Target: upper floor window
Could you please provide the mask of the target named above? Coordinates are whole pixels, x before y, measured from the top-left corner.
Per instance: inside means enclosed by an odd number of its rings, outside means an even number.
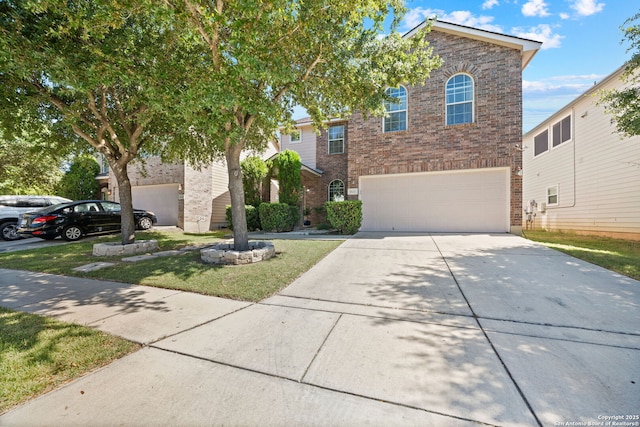
[[[571,139],[571,114],[562,120],[558,122],[552,126],[552,146],[555,147]]]
[[[339,180],[334,180],[330,182],[328,189],[328,201],[344,201],[345,187],[343,181]]]
[[[301,134],[299,130],[294,130],[290,135],[290,142],[293,143],[299,143],[301,140]]]
[[[344,153],[344,125],[338,125],[334,126],[330,126],[328,130],[328,154],[340,154]]]
[[[537,156],[549,150],[548,141],[548,130],[545,130],[534,137],[534,156]]]
[[[473,119],[474,87],[473,80],[468,74],[456,74],[447,81],[446,88],[446,125],[454,125],[468,123],[472,123]]]
[[[386,90],[386,94],[397,99],[390,101],[385,101],[384,106],[387,113],[383,123],[383,132],[403,131],[407,129],[407,91],[402,85],[397,88],[389,88]]]

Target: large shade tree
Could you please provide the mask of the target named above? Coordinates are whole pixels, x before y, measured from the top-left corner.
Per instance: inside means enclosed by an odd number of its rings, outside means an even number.
[[[367,114],[384,114],[383,102],[386,98],[385,89],[402,83],[411,85],[424,83],[432,70],[440,65],[440,59],[433,54],[424,37],[428,27],[411,38],[404,38],[395,30],[405,10],[402,0],[309,0],[301,1],[281,0],[267,1],[245,0],[164,0],[166,13],[158,14],[175,21],[172,26],[182,32],[181,40],[203,46],[206,54],[202,56],[205,72],[185,85],[182,98],[173,106],[175,113],[183,116],[201,139],[199,143],[186,145],[174,144],[168,148],[173,154],[188,159],[191,163],[206,162],[223,155],[227,163],[234,229],[234,245],[237,250],[245,250],[248,244],[240,161],[240,153],[244,150],[263,147],[281,125],[291,125],[291,114],[296,104],[305,107],[317,127],[330,117],[345,117],[357,110]]]
[[[56,185],[62,176],[62,158],[54,153],[42,149],[38,138],[27,135],[16,136],[11,140],[5,140],[0,134],[0,195],[10,194],[23,195],[27,194],[38,195],[54,195]]]
[[[179,91],[179,84],[171,77],[178,73],[182,79],[181,67],[189,67],[190,61],[198,58],[189,52],[187,43],[176,49],[173,29],[163,27],[161,18],[153,8],[147,8],[137,1],[97,0],[6,0],[0,2],[0,123],[9,142],[23,131],[42,138],[45,149],[65,151],[72,144],[88,144],[105,156],[116,178],[122,210],[122,244],[132,243],[136,237],[130,183],[127,171],[127,165],[142,152],[159,152],[161,147],[182,136],[189,136],[167,116],[163,105],[177,95],[168,90]]]
[[[616,124],[616,129],[621,135],[628,136],[640,135],[640,25],[638,22],[640,19],[640,13],[626,20],[624,24],[621,28],[624,34],[624,39],[630,43],[628,51],[632,52],[631,58],[627,61],[625,70],[622,78],[628,85],[625,89],[604,91],[601,94],[601,101],[605,106],[605,111],[612,115],[612,121]]]

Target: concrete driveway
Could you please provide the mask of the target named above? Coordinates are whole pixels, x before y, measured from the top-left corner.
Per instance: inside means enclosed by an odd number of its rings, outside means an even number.
[[[256,305],[165,290],[75,279],[0,270],[0,304],[84,323],[147,344],[143,350],[0,417],[1,425],[142,425],[485,425],[584,425],[609,421],[640,422],[640,283],[512,235],[439,235],[358,233],[279,294]],[[47,292],[64,288],[64,295],[56,298]]]

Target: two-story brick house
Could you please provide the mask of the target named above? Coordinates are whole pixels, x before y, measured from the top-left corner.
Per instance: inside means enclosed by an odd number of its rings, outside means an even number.
[[[364,119],[358,112],[343,120],[331,120],[320,134],[315,134],[309,119],[297,121],[297,133],[281,136],[281,147],[298,151],[304,164],[303,183],[306,188],[305,207],[313,208],[335,198],[360,199],[363,203],[363,230],[375,231],[492,232],[520,233],[522,228],[522,155],[519,147],[522,143],[522,71],[540,48],[540,42],[438,21],[427,36],[434,50],[443,60],[443,66],[433,72],[424,85],[387,89],[399,102],[386,105],[387,117]],[[424,23],[405,35],[412,38]]]

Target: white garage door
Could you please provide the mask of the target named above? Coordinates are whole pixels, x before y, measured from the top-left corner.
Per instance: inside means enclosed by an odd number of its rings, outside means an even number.
[[[439,232],[509,232],[509,168],[497,168],[468,171],[420,173],[391,175],[360,176],[359,191],[363,206],[363,221],[361,229],[365,231],[416,231]]]
[[[167,184],[165,185],[158,185],[136,186],[132,187],[132,195],[134,208],[149,210],[156,214],[158,221],[157,225],[178,225],[178,184]]]

